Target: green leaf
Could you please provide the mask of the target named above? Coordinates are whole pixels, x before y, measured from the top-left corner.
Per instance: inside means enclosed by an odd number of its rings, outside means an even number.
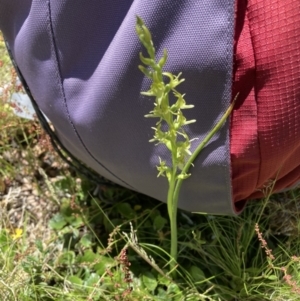
[[[28,257],[26,261],[21,261],[21,265],[23,270],[30,275],[32,274],[32,269],[33,271],[34,265],[35,263],[30,261],[29,259],[28,261]]]
[[[115,260],[109,257],[103,256],[101,256],[101,258],[98,263],[94,265],[94,268],[98,275],[102,276],[105,272],[108,269],[116,265],[116,264]]]
[[[79,227],[84,224],[83,223],[82,217],[78,214],[73,213],[71,216],[66,216],[65,218],[66,222],[70,224],[71,225],[76,228],[77,227]]]
[[[73,284],[78,285],[82,285],[82,279],[79,278],[79,277],[72,275],[70,276],[69,277],[68,275],[67,280]]]
[[[120,203],[116,205],[116,207],[118,211],[122,216],[126,218],[131,219],[135,217],[136,213],[132,208],[130,204],[126,203]]]
[[[75,260],[75,253],[72,251],[67,251],[65,252],[59,256],[58,261],[59,264],[63,264],[68,265],[74,264]]]
[[[142,280],[144,284],[149,291],[154,291],[158,284],[158,283],[155,277],[152,273],[148,272],[145,272],[142,276]]]
[[[195,282],[200,282],[206,279],[206,278],[203,272],[200,268],[196,266],[192,266],[191,268],[190,266],[189,272],[192,277],[193,278]]]
[[[159,298],[158,300],[168,300],[167,297],[168,297],[167,294],[166,290],[160,287],[158,287],[157,292],[158,290],[157,295],[158,299]]]
[[[159,215],[157,216],[156,216],[153,222],[154,229],[157,231],[161,230],[167,223],[168,222],[167,219],[166,219],[160,215]]]
[[[63,199],[62,202],[60,210],[60,212],[64,217],[73,216],[71,215],[75,212],[74,211],[71,207],[70,204],[70,200],[68,199]]]
[[[152,222],[154,222],[155,218],[160,215],[160,211],[156,209],[155,210],[149,211],[149,216]],[[146,213],[146,210],[143,212]]]
[[[44,250],[42,241],[39,239],[38,238],[35,242],[35,244],[38,250],[42,253]]]
[[[6,229],[2,229],[0,232],[0,248],[1,252],[4,252],[4,254],[6,250],[11,247],[11,242],[12,240],[10,236],[9,237],[9,233]]]
[[[171,283],[168,287],[167,291],[169,295],[169,293],[171,293],[175,295],[177,295],[178,293],[178,296],[181,292],[180,289],[177,284],[173,283]]]
[[[51,228],[55,230],[61,230],[67,223],[64,217],[61,213],[57,213],[49,222],[50,229]]]
[[[250,274],[252,277],[256,277],[261,275],[262,271],[262,269],[260,268],[254,267],[250,267],[246,269],[245,268],[245,272]]]
[[[85,285],[93,289],[94,289],[94,285],[98,283],[100,279],[99,275],[95,274],[97,273],[92,273],[89,278],[85,281]]]
[[[85,234],[80,240],[79,244],[83,247],[87,248],[91,246],[92,244],[92,238],[91,234]]]
[[[275,275],[264,275],[264,278],[270,280],[274,281],[278,280],[278,277]]]
[[[77,256],[77,262],[82,263],[91,263],[96,262],[96,260],[100,258],[100,255],[95,253],[90,249],[88,250],[86,250],[82,256]]]
[[[158,276],[158,280],[159,284],[161,284],[167,286],[172,282],[168,279],[169,278],[162,276],[160,273]],[[167,271],[163,271],[166,273],[167,275]]]

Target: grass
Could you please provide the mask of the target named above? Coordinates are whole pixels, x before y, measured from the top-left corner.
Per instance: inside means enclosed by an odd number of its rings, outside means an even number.
[[[272,196],[249,204],[244,212],[238,217],[196,215],[178,210],[178,263],[176,279],[172,279],[169,272],[170,226],[168,220],[167,206],[147,197],[108,183],[97,190],[90,182],[78,176],[55,155],[37,122],[22,120],[14,116],[7,101],[13,91],[20,89],[16,76],[9,62],[2,41],[0,41],[0,88],[3,88],[0,100],[0,258],[0,300],[8,301],[97,300],[171,300],[208,301],[273,300],[278,301],[299,300],[300,263],[299,216],[300,191],[296,190]]]

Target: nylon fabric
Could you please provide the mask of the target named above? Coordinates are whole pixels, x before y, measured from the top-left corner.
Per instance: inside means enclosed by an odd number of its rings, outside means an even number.
[[[234,2],[227,0],[183,1],[130,1],[83,1],[76,0],[54,1],[26,1],[22,9],[16,8],[19,4],[9,0],[0,0],[0,27],[8,42],[15,60],[40,108],[52,122],[63,145],[77,157],[100,174],[117,183],[166,202],[167,180],[163,178],[156,178],[156,166],[159,157],[169,162],[169,154],[164,146],[156,146],[147,142],[152,136],[153,119],[143,118],[153,107],[152,100],[140,95],[141,91],[148,90],[150,82],[137,69],[139,62],[138,54],[142,49],[134,31],[136,14],[143,18],[152,33],[158,56],[162,56],[164,47],[168,49],[170,57],[165,69],[176,74],[182,72],[186,81],[179,87],[182,93],[187,92],[186,99],[196,108],[187,112],[187,119],[197,119],[197,123],[189,126],[186,130],[192,138],[200,138],[192,144],[192,151],[218,121],[230,104],[232,77],[234,17]],[[190,178],[183,185],[178,207],[191,211],[230,214],[235,212],[232,204],[229,141],[229,121],[220,132],[215,136],[197,159]],[[14,24],[19,24],[19,28],[13,31]],[[11,11],[9,17],[4,11]]]
[[[266,191],[275,181],[274,192],[280,191],[296,184],[300,179],[300,121],[299,117],[300,109],[300,0],[275,1],[271,0],[237,0],[237,22],[235,40],[235,64],[233,94],[240,90],[242,94],[233,113],[231,133],[231,150],[233,198],[238,209],[243,206],[244,200],[263,197]]]

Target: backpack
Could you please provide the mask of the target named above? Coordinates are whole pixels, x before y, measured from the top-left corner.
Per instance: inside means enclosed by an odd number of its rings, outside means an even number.
[[[170,165],[169,153],[165,146],[151,144],[153,120],[144,117],[153,107],[152,100],[139,93],[149,89],[150,82],[138,69],[141,46],[135,32],[136,15],[141,16],[152,33],[158,57],[162,57],[163,49],[168,49],[168,61],[164,69],[175,74],[181,72],[186,81],[179,88],[181,93],[186,93],[187,102],[196,106],[186,114],[188,119],[197,119],[196,123],[189,125],[186,130],[192,140],[192,152],[225,112],[237,92],[242,92],[232,117],[212,139],[197,158],[191,170],[192,176],[184,181],[179,198],[179,207],[188,211],[224,214],[235,214],[241,211],[247,199],[264,196],[263,189],[270,180],[279,180],[274,191],[294,185],[299,179],[300,132],[298,126],[299,88],[295,94],[293,89],[299,82],[299,73],[289,94],[289,109],[283,108],[281,102],[276,98],[265,99],[260,93],[267,84],[260,86],[255,60],[251,58],[250,36],[259,34],[259,24],[265,22],[262,17],[255,15],[260,2],[255,0],[253,5],[247,8],[247,2],[239,0],[236,7],[234,1],[169,1],[143,0],[78,1],[71,0],[59,1],[28,0],[16,3],[10,0],[2,0],[0,4],[0,28],[4,35],[10,52],[39,118],[59,151],[63,149],[69,154],[77,166],[96,181],[100,175],[120,185],[165,202],[167,191],[167,180],[157,176],[156,166],[160,157]],[[289,150],[281,150],[280,161],[270,145],[280,147],[279,139],[287,133],[287,126],[290,130],[282,145]],[[280,129],[280,121],[291,115],[295,116],[284,128]],[[56,131],[52,131],[43,114],[47,116]],[[295,0],[290,0],[291,5],[300,6]],[[294,38],[300,40],[299,35],[295,29]],[[288,180],[279,181],[292,172]],[[251,32],[249,28],[252,21],[255,25]],[[265,64],[258,58],[258,63]]]

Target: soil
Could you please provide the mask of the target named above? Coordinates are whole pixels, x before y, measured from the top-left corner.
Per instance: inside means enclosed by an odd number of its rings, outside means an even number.
[[[59,198],[65,197],[69,197],[68,192],[53,192],[53,184],[60,179],[63,172],[68,172],[69,167],[64,163],[60,159],[53,151],[45,151],[37,143],[30,152],[26,149],[15,148],[11,151],[5,151],[0,157],[12,166],[15,174],[13,178],[6,177],[0,178],[0,219],[5,221],[5,226],[10,230],[19,228],[25,230],[28,234],[28,239],[33,242],[38,237],[42,239],[49,238],[50,232],[48,225],[49,219],[58,211]]]

